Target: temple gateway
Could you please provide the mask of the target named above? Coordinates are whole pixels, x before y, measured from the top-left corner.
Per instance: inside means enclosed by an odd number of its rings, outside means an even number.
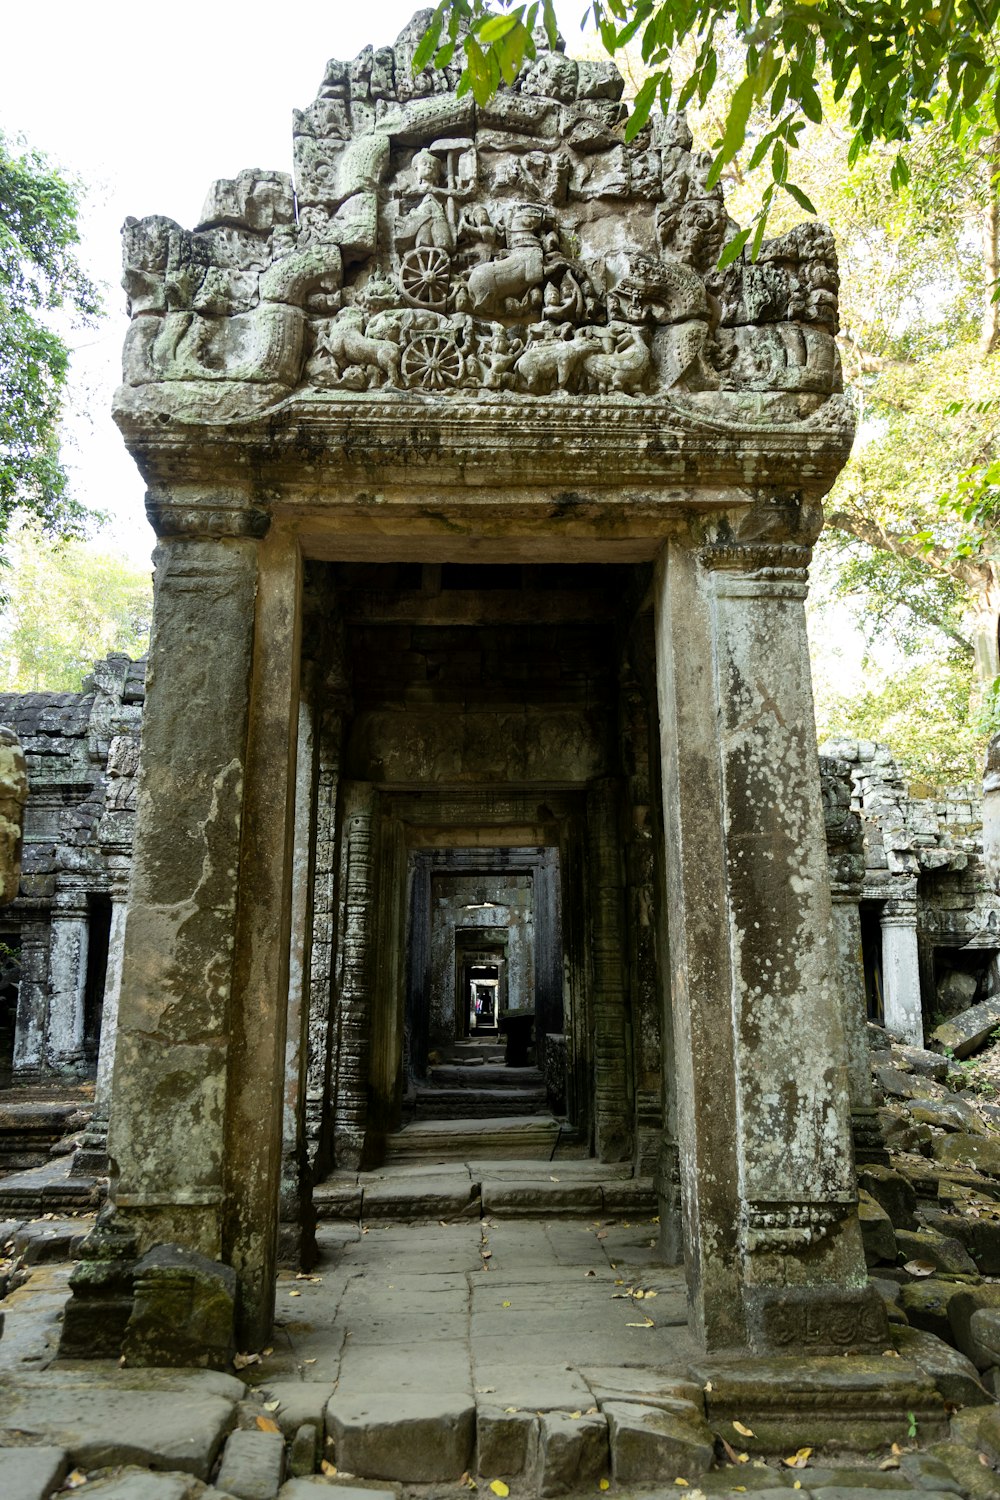
[[[254,169],[213,185],[193,231],[158,216],[125,225],[125,280],[131,317],[116,419],[145,480],[157,542],[154,628],[145,689],[134,852],[120,971],[109,1138],[111,1192],[77,1273],[66,1337],[97,1307],[106,1346],[196,1252],[235,1288],[238,1347],[259,1348],[270,1332],[278,1251],[308,1254],[312,1183],[328,1171],[450,1149],[544,1159],[585,1154],[656,1181],[663,1258],[686,1265],[692,1330],[706,1350],[882,1351],[887,1337],[883,1302],[867,1282],[856,1205],[850,1115],[865,1116],[859,987],[848,980],[853,930],[832,908],[803,604],[823,498],[849,453],[853,431],[835,347],[838,277],[830,231],[805,223],[719,272],[719,253],[735,228],[681,117],[656,117],[627,145],[617,69],[542,50],[510,89],[477,107],[452,70],[412,74],[425,12],[389,47],[327,65],[316,101],[294,116],[295,177]],[[479,1068],[482,1089],[448,1089],[448,1071]]]

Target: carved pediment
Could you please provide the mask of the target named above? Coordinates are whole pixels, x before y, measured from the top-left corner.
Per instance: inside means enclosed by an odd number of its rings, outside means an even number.
[[[746,393],[774,393],[804,419],[842,383],[835,344],[838,275],[831,234],[813,223],[767,243],[756,264],[742,257],[720,274],[718,254],[734,230],[719,187],[707,187],[708,157],[695,151],[684,119],[659,116],[626,144],[621,78],[612,63],[579,61],[544,50],[487,106],[457,94],[458,66],[413,76],[411,62],[425,20],[417,15],[392,48],[366,49],[352,62],[330,61],[314,103],[293,115],[295,176],[250,170],[210,188],[201,223],[191,232],[160,216],[128,222],[124,231],[126,285],[132,318],[124,358],[132,409],[148,386],[150,406],[174,402],[193,410],[218,385],[246,387],[246,411],[260,410],[300,390],[347,402],[375,393],[392,401],[530,400],[555,396],[615,403],[672,398],[670,393],[718,393],[720,413]]]

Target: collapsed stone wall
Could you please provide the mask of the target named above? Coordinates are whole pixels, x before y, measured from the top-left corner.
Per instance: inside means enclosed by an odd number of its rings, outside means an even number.
[[[0,721],[16,732],[27,762],[29,793],[25,810],[21,875],[16,897],[0,911],[0,939],[11,952],[6,965],[8,1067],[16,1082],[31,1082],[52,1074],[83,1076],[97,1069],[102,1007],[106,1007],[115,970],[113,938],[120,935],[131,855],[146,662],[115,654],[97,663],[79,693],[36,692],[0,695]]]
[[[922,1046],[925,1026],[932,1027],[1000,992],[997,954],[1000,949],[1000,901],[986,866],[983,845],[983,798],[981,785],[966,783],[937,790],[911,785],[886,744],[838,735],[821,746],[829,837],[832,809],[858,820],[860,841],[854,863],[845,871],[842,858],[838,877],[848,882],[861,913],[869,1013],[906,1042]]]

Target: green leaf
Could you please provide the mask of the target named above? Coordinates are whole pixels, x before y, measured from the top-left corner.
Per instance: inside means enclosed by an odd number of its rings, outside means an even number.
[[[710,190],[719,179],[723,167],[734,158],[744,143],[749,116],[755,97],[755,78],[745,77],[735,91],[724,125],[722,143],[707,178],[707,186]]]
[[[747,228],[741,230],[725,245],[719,258],[717,269],[723,270],[737,259],[750,236],[751,230]]]
[[[781,181],[781,186],[806,213],[817,215],[817,210],[804,191],[793,183],[786,181]]]
[[[477,30],[478,39],[484,44],[493,44],[511,31],[520,24],[523,7],[519,7],[516,11],[505,15],[493,16],[487,19]]]
[[[633,139],[646,123],[649,117],[655,97],[658,79],[653,75],[645,79],[636,97],[631,114],[626,125],[625,135],[626,141]]]
[[[429,63],[438,47],[443,26],[443,12],[439,7],[426,31],[420,41],[414,54],[412,62],[412,70],[415,75],[419,74]]]

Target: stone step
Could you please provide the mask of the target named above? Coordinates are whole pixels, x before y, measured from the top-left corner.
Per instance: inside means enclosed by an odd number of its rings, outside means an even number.
[[[527,1087],[538,1088],[544,1087],[543,1075],[536,1067],[515,1068],[493,1063],[470,1066],[464,1063],[450,1063],[431,1066],[427,1074],[428,1083],[441,1087],[460,1088],[480,1088],[497,1086],[507,1088]]]
[[[485,1042],[481,1041],[458,1042],[441,1053],[444,1061],[472,1066],[481,1064],[500,1063],[504,1061],[506,1049],[504,1041]]]
[[[51,1211],[98,1208],[105,1194],[106,1185],[90,1177],[71,1177],[72,1156],[53,1158],[42,1166],[0,1177],[0,1219],[23,1217]]]
[[[414,1117],[423,1120],[446,1119],[478,1119],[514,1115],[549,1114],[544,1087],[526,1088],[478,1088],[432,1087],[420,1086],[414,1092]]]
[[[478,1160],[550,1160],[559,1138],[561,1126],[550,1116],[532,1115],[519,1117],[425,1120],[414,1121],[388,1137],[386,1144],[386,1162]]]

